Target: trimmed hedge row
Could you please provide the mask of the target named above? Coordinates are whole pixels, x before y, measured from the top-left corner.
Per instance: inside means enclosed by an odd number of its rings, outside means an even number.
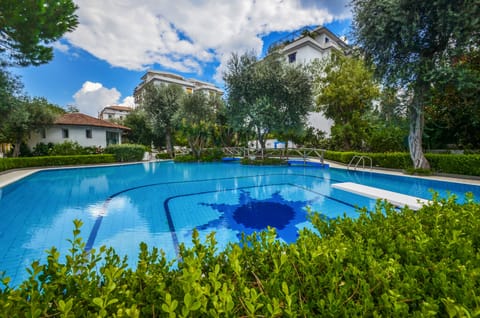
[[[3,279],[5,287],[0,289],[0,306],[4,317],[261,317],[477,317],[480,313],[480,206],[467,196],[465,204],[458,204],[453,197],[445,200],[434,199],[432,204],[416,212],[405,208],[400,213],[390,204],[379,202],[373,212],[361,211],[358,219],[342,218],[329,220],[315,213],[312,218],[314,229],[301,231],[296,243],[288,244],[276,240],[274,230],[243,238],[241,244],[231,244],[223,251],[217,251],[214,234],[208,235],[205,243],[200,240],[198,232],[194,231],[192,249],[181,245],[179,251],[180,260],[175,267],[157,247],[149,250],[143,242],[140,247],[136,270],[128,268],[125,259],[106,247],[86,252],[85,243],[80,237],[81,221],[76,221],[72,246],[63,264],[59,251],[52,247],[45,263],[35,262],[31,265],[29,278],[16,288],[8,288],[8,278]]]
[[[112,145],[107,147],[104,152],[109,154],[113,154],[118,162],[129,162],[140,161],[143,159],[146,148],[145,146],[136,144],[119,144],[117,145]]]
[[[443,173],[467,175],[476,176],[480,176],[480,155],[444,154],[436,154],[426,153],[426,158],[430,163],[432,171]],[[409,153],[393,152],[395,153],[371,153],[345,152],[325,151],[325,159],[348,164],[355,155],[362,155],[369,156],[372,160],[373,166],[396,169],[407,169],[412,168],[412,162]],[[367,160],[365,163],[370,164]]]
[[[5,158],[0,158],[0,171],[3,171],[11,169],[25,168],[32,167],[53,166],[76,165],[90,164],[107,163],[111,163],[115,162],[115,157],[110,154],[104,154],[100,155],[87,155],[65,156],[56,156],[34,157]]]
[[[275,158],[254,159],[253,160],[249,158],[242,158],[240,162],[244,165],[288,165],[287,161],[283,159]]]

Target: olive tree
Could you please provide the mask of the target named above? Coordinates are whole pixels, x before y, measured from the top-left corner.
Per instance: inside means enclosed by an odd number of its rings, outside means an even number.
[[[422,138],[424,127],[424,110],[430,99],[431,89],[443,71],[443,66],[451,65],[456,59],[460,58],[470,51],[478,48],[480,35],[480,5],[478,0],[461,0],[455,1],[445,0],[420,1],[416,0],[352,0],[353,16],[353,28],[357,46],[360,47],[366,57],[375,63],[377,75],[383,80],[384,85],[399,87],[408,91],[410,98],[408,106],[410,118],[410,130],[408,139],[410,154],[414,167],[428,169],[430,165],[424,155],[422,145]]]
[[[143,96],[142,106],[150,117],[154,134],[160,135],[164,134],[165,136],[166,148],[172,158],[173,156],[173,142],[172,138],[174,133],[175,125],[175,114],[180,108],[182,99],[185,93],[180,85],[172,84],[165,85],[167,84],[156,85],[150,82],[145,88],[145,92]]]
[[[303,127],[306,121],[306,116],[312,105],[312,98],[309,78],[302,68],[287,65],[278,54],[273,53],[259,62],[253,53],[246,53],[240,56],[234,53],[227,64],[227,70],[224,74],[228,99],[227,107],[231,124],[238,131],[249,131],[254,132],[260,145],[264,150],[267,134],[273,133],[286,135]]]

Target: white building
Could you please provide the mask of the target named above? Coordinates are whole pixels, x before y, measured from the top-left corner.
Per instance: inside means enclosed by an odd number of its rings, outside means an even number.
[[[344,39],[337,36],[328,29],[322,26],[310,31],[306,29],[300,31],[292,34],[286,38],[280,40],[273,44],[272,47],[281,51],[288,63],[296,63],[307,64],[316,59],[324,59],[329,57],[334,51],[345,54],[349,48]],[[333,121],[326,118],[322,113],[316,112],[310,112],[308,118],[308,125],[326,132],[328,137],[330,134]]]
[[[53,125],[38,132],[31,132],[27,145],[32,149],[39,143],[55,143],[53,144],[62,143],[66,141],[77,142],[83,147],[87,147],[91,146],[104,148],[111,144],[122,144],[122,133],[131,129],[130,128],[79,113],[67,113],[56,119]]]
[[[103,108],[99,115],[99,119],[110,121],[115,120],[123,120],[132,110],[133,112],[133,108],[127,106],[123,106],[111,105],[112,106],[107,106]]]
[[[224,92],[213,84],[193,79],[187,79],[179,75],[171,73],[158,71],[149,70],[142,77],[142,82],[135,88],[134,92],[134,96],[135,104],[140,105],[142,101],[143,97],[144,89],[147,84],[152,82],[156,85],[165,84],[176,84],[182,87],[186,93],[192,93],[195,91],[202,91],[209,95],[214,94],[218,95],[222,95]]]

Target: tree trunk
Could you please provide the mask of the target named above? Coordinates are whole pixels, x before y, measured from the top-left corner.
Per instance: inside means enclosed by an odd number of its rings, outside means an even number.
[[[13,157],[18,158],[16,157],[20,156],[20,148],[22,144],[22,137],[18,136],[15,138],[15,142],[13,150]]]
[[[409,146],[410,154],[415,169],[430,169],[430,165],[423,152],[422,141],[423,132],[424,126],[424,118],[423,107],[415,102],[412,108],[411,106],[410,130],[408,138],[408,142]]]
[[[167,151],[169,154],[170,158],[173,158],[174,155],[173,154],[172,136],[170,129],[167,129],[166,132],[165,136],[166,140],[166,145]]]

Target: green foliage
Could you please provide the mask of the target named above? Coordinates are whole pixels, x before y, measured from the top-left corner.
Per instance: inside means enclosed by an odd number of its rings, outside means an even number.
[[[453,64],[474,50],[478,50],[480,35],[477,31],[480,27],[480,7],[477,1],[464,1],[434,0],[430,1],[400,0],[387,1],[379,0],[352,0],[354,37],[357,45],[365,56],[375,64],[376,73],[383,81],[385,85],[403,89],[410,96],[408,106],[410,122],[409,146],[415,168],[429,168],[428,162],[423,154],[422,141],[424,125],[425,106],[431,103],[432,92],[437,88],[441,90],[445,80],[446,74],[455,75],[448,78],[458,80],[462,85],[469,86],[471,78],[462,75],[462,72],[449,72]]]
[[[417,211],[403,209],[400,213],[390,204],[379,201],[373,212],[361,210],[357,219],[341,218],[328,221],[317,214],[312,215],[313,230],[301,230],[296,243],[286,244],[276,240],[274,229],[243,238],[240,244],[231,244],[223,251],[217,251],[214,233],[208,235],[205,242],[200,241],[198,232],[194,231],[192,238],[193,248],[179,247],[179,262],[174,266],[156,246],[150,250],[142,243],[139,249],[139,259],[135,270],[129,269],[124,260],[112,250],[102,246],[99,250],[85,251],[85,244],[80,235],[81,222],[76,220],[72,246],[64,264],[60,262],[61,256],[55,248],[49,249],[46,263],[33,262],[29,269],[30,277],[16,288],[4,287],[0,292],[0,304],[4,317],[15,317],[22,313],[35,317],[217,317],[221,316],[232,317],[372,317],[477,316],[480,312],[480,259],[477,252],[480,247],[480,206],[468,195],[464,204],[457,204],[454,197],[441,200],[435,197],[432,204]],[[8,285],[8,278],[3,278],[3,283]]]
[[[4,62],[15,65],[15,64],[23,66],[32,65],[38,65],[49,62],[53,57],[53,49],[50,44],[60,39],[66,32],[70,32],[74,30],[78,23],[77,16],[74,14],[77,8],[73,1],[69,0],[39,0],[35,1],[17,0],[2,0],[0,3],[0,11],[2,14],[0,21],[0,52],[3,56]]]
[[[178,163],[185,162],[211,162],[220,161],[223,157],[224,155],[222,149],[216,148],[211,148],[203,150],[199,157],[196,156],[192,154],[183,155],[179,155],[175,156],[174,161]]]
[[[245,165],[262,165],[260,166],[267,165],[287,165],[287,161],[283,159],[275,158],[258,158],[254,159],[246,158],[242,158],[240,162]]]
[[[269,54],[263,61],[258,61],[253,53],[247,53],[241,56],[233,54],[228,64],[224,77],[228,98],[227,112],[231,124],[237,132],[244,132],[255,134],[262,148],[265,149],[265,142],[267,135],[274,132],[281,137],[302,129],[306,121],[306,116],[312,105],[311,83],[307,74],[304,69],[284,63],[283,58],[276,53]]]
[[[105,148],[105,153],[113,154],[118,162],[123,162],[142,161],[143,157],[146,150],[145,146],[141,145],[133,144],[117,144],[115,145],[110,145]]]
[[[158,86],[152,83],[145,86],[145,90],[143,97],[142,106],[150,120],[153,134],[158,138],[164,135],[167,150],[173,158],[173,142],[172,140],[175,129],[175,115],[179,108],[180,108],[182,99],[185,93],[180,85],[172,84],[166,85],[162,84]]]
[[[9,158],[0,158],[0,171],[3,171],[11,169],[15,169],[33,167],[54,166],[77,165],[91,164],[104,163],[111,163],[115,162],[115,156],[108,154],[103,154],[101,155],[84,155],[62,156],[29,157]]]
[[[478,154],[467,155],[445,154],[426,154],[427,157],[431,164],[433,170],[437,172],[454,174],[467,175],[480,176],[480,155]]]
[[[69,155],[67,156],[85,154],[84,149],[78,142],[74,141],[65,141],[62,143],[53,144],[53,146],[50,151],[49,155],[55,156],[62,155]]]
[[[432,99],[430,104],[425,107],[426,117],[425,132],[424,139],[430,148],[436,149],[441,148],[445,148],[447,144],[455,144],[459,147],[465,149],[476,149],[480,148],[480,136],[477,132],[480,128],[480,114],[479,110],[480,100],[480,51],[477,47],[477,50],[473,50],[455,61],[450,67],[444,67],[441,76],[432,91]]]
[[[126,137],[127,137],[129,143],[140,144],[150,147],[152,142],[157,146],[161,145],[163,140],[164,140],[164,136],[160,136],[160,138],[154,134],[152,130],[151,123],[148,119],[147,114],[144,109],[138,108],[128,114],[123,121],[123,125],[127,127],[131,128]]]
[[[179,126],[179,134],[186,139],[193,155],[198,159],[200,159],[203,150],[207,145],[210,136],[211,136],[214,129],[215,121],[215,108],[211,104],[205,93],[201,91],[195,91],[194,93],[188,94],[182,99],[181,106],[176,115]]]
[[[55,118],[54,107],[45,98],[36,98],[18,97],[8,106],[4,115],[5,117],[5,121],[0,129],[6,140],[7,140],[15,145],[13,156],[15,157],[19,156],[21,143],[25,140],[30,132],[44,128],[52,124]]]
[[[426,156],[431,163],[432,170],[439,173],[457,174],[461,175],[480,176],[480,155],[476,154],[465,155],[461,154],[437,154],[427,153]],[[402,152],[382,153],[341,152],[331,151],[325,151],[325,159],[340,162],[347,165],[355,155],[364,155],[372,158],[373,166],[385,168],[400,169],[408,171],[417,171],[421,172],[423,170],[413,169],[411,162],[410,155]]]
[[[379,88],[378,84],[374,81],[373,70],[367,66],[364,60],[356,57],[333,54],[327,63],[321,64],[315,62],[309,67],[321,67],[315,72],[321,72],[314,78],[315,84],[316,106],[324,113],[326,117],[332,119],[335,123],[340,125],[349,123],[352,119],[354,115],[360,116],[372,108],[372,101],[380,96]]]
[[[155,155],[156,159],[171,159],[170,155],[167,153],[158,153]]]

